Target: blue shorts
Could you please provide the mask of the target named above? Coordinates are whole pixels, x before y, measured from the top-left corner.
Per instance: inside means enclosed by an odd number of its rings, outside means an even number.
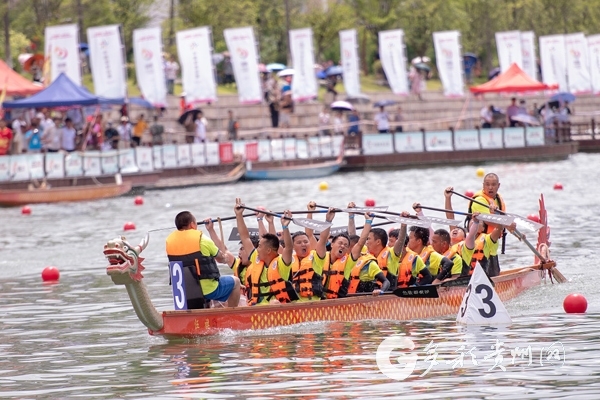
[[[217,289],[211,293],[204,296],[206,299],[218,301],[223,302],[227,301],[233,290],[235,285],[234,276],[228,275],[219,277],[219,283]]]

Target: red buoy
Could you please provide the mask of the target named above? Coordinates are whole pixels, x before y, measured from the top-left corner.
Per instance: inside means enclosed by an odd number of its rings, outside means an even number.
[[[527,219],[535,222],[540,223],[540,219],[539,215],[535,214],[529,214],[527,217]]]
[[[365,206],[368,207],[374,207],[375,205],[376,204],[374,199],[366,199],[365,202]]]
[[[576,293],[570,294],[565,298],[563,303],[563,307],[566,313],[585,313],[587,309],[587,300],[583,295]]]
[[[144,200],[142,196],[136,196],[134,200],[134,204],[137,205],[142,205],[144,204]]]
[[[28,206],[23,206],[21,210],[21,213],[24,215],[30,215],[32,211],[30,207]]]
[[[44,268],[41,275],[44,282],[51,281],[58,281],[60,276],[59,270],[55,267],[53,266],[49,266]]]
[[[468,191],[465,191],[464,195],[468,197],[472,197],[474,196],[474,192],[470,190],[466,190]]]
[[[135,224],[132,222],[126,222],[124,225],[123,230],[127,231],[130,230],[135,230],[136,228]]]
[[[553,188],[555,189],[553,190],[563,190],[563,186],[562,183],[558,182],[556,183],[555,183]]]

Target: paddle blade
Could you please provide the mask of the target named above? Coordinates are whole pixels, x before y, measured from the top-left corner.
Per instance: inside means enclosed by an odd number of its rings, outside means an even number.
[[[488,223],[496,224],[497,225],[508,226],[512,224],[514,220],[514,216],[495,214],[479,214],[477,217],[480,221]]]
[[[440,224],[441,225],[458,226],[462,224],[462,222],[458,220],[453,220],[442,218],[429,216],[419,215],[418,217],[420,220],[429,221],[432,223]]]
[[[518,229],[526,229],[532,232],[536,232],[543,227],[544,227],[544,225],[520,216],[510,213],[506,213],[506,215],[511,216],[513,217]]]
[[[324,221],[320,221],[304,218],[295,218],[291,221],[295,224],[313,230],[316,232],[321,232],[326,229],[332,226],[332,223]]]
[[[241,240],[239,234],[238,228],[234,227],[231,232],[229,236],[228,241],[239,241]],[[258,228],[248,228],[249,234],[251,238],[259,238],[259,233]]]
[[[431,222],[428,220],[424,220],[408,218],[397,216],[386,216],[385,218],[390,221],[402,224],[411,225],[426,228],[428,229],[431,225]]]
[[[351,213],[358,213],[363,214],[369,212],[387,211],[388,207],[389,206],[378,206],[374,207],[361,207],[347,208],[341,209],[342,212]]]
[[[394,290],[393,293],[395,295],[402,298],[438,298],[439,296],[437,286],[433,285],[427,285],[423,286],[419,286],[407,288],[399,288]]]

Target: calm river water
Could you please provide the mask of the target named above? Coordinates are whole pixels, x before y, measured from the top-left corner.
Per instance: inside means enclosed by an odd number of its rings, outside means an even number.
[[[146,193],[144,206],[135,206],[131,197],[84,203],[34,206],[31,216],[22,216],[19,209],[0,209],[0,397],[7,398],[150,398],[368,398],[372,397],[530,399],[564,398],[600,398],[600,275],[597,260],[599,155],[580,154],[562,162],[494,164],[485,166],[486,172],[496,172],[501,178],[501,190],[511,211],[524,215],[537,212],[538,194],[545,193],[551,228],[552,256],[570,282],[562,285],[542,284],[506,304],[514,324],[501,328],[456,326],[455,317],[414,322],[372,321],[357,323],[318,323],[261,331],[228,332],[194,341],[168,342],[160,337],[151,337],[135,315],[123,286],[115,286],[106,275],[102,247],[107,240],[122,234],[123,223],[134,221],[138,229],[125,235],[136,244],[148,230],[172,226],[175,213],[188,208],[200,219],[210,216],[230,216],[236,195],[248,205],[264,205],[274,209],[303,209],[309,200],[342,207],[352,200],[362,204],[367,197],[398,211],[410,208],[413,202],[442,207],[444,187],[452,185],[460,192],[481,187],[473,167],[340,174],[327,178],[330,190],[319,192],[317,180],[261,182]],[[378,370],[374,355],[380,342],[394,334],[405,334],[414,341],[418,360],[413,375],[402,381],[389,379]],[[159,311],[172,308],[164,248],[168,230],[151,233],[150,244],[143,254],[146,258],[145,282]],[[502,261],[503,267],[528,265],[534,259],[527,248],[510,237]],[[561,307],[565,295],[576,291],[586,295],[589,305],[586,315],[566,315]],[[60,284],[44,285],[39,274],[46,265],[56,265],[61,271]],[[462,350],[474,353],[476,365],[467,353],[462,367],[452,362]],[[511,356],[516,347],[531,349],[532,359]],[[543,356],[549,348],[558,349],[559,360]],[[466,201],[455,198],[455,209],[466,209]],[[553,191],[554,182],[562,182],[565,190]],[[498,340],[502,343],[500,356],[493,353]],[[224,223],[227,236],[234,224]],[[342,216],[333,225],[345,225]]]

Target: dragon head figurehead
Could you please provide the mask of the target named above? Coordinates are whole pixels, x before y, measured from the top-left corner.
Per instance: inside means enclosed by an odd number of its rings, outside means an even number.
[[[141,262],[145,259],[140,257],[140,253],[145,249],[149,241],[148,233],[142,240],[138,246],[133,246],[128,243],[125,237],[122,236],[109,241],[105,244],[103,252],[110,265],[106,269],[108,275],[116,282],[115,279],[116,277],[120,282],[126,273],[133,282],[140,282],[143,277],[142,272],[144,269]]]

